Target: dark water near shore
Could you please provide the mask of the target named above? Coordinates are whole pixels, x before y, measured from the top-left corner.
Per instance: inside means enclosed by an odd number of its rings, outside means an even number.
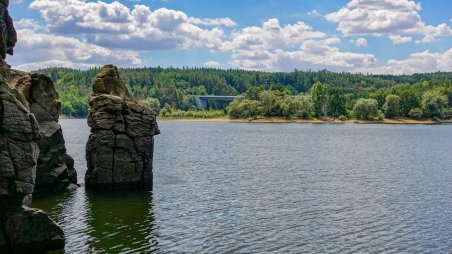
[[[34,205],[48,212],[64,229],[67,238],[66,253],[227,253],[452,253],[452,125],[405,125],[307,124],[222,123],[163,121],[159,123],[162,134],[156,137],[154,168],[154,192],[87,193],[83,187],[72,193],[34,196]],[[61,120],[69,152],[75,158],[80,182],[83,182],[85,169],[84,148],[89,132],[85,120]]]

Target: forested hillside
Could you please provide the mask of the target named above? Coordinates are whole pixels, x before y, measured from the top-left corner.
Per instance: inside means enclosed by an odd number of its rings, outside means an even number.
[[[194,95],[237,95],[247,93],[240,98],[259,102],[262,97],[260,93],[269,90],[265,96],[273,95],[279,98],[310,92],[309,99],[313,98],[311,89],[316,83],[325,85],[319,89],[326,91],[325,100],[338,100],[342,102],[340,112],[333,112],[329,115],[345,115],[353,109],[358,99],[376,99],[378,109],[383,110],[387,95],[398,95],[402,107],[400,115],[407,116],[410,110],[416,108],[422,108],[422,97],[425,92],[430,91],[447,97],[447,109],[452,102],[452,73],[446,72],[395,76],[391,75],[371,75],[329,72],[325,70],[321,71],[295,71],[288,73],[279,72],[273,73],[256,71],[211,69],[207,68],[155,68],[120,69],[121,76],[130,89],[134,97],[157,108],[188,110],[195,109]],[[87,98],[93,79],[98,71],[97,68],[83,71],[65,68],[50,68],[36,71],[51,77],[55,82],[62,104],[62,114],[74,117],[86,117],[88,108]],[[285,116],[280,108],[279,112],[258,113],[267,116]],[[212,108],[225,109],[226,105],[211,103]],[[320,112],[313,112],[313,116],[319,116]],[[329,110],[322,108],[326,115]],[[237,117],[249,117],[241,114]],[[260,110],[266,105],[260,105]],[[326,101],[323,106],[328,106]]]

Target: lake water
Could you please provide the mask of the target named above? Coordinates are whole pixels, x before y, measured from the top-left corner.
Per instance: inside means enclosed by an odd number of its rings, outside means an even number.
[[[35,195],[33,204],[49,213],[63,228],[67,238],[66,253],[348,253],[452,253],[452,125],[401,125],[228,123],[160,121],[161,135],[156,136],[154,163],[154,191],[96,193],[86,192],[83,186],[73,193]],[[81,183],[85,172],[85,143],[90,133],[85,120],[61,120],[69,154],[74,157]]]

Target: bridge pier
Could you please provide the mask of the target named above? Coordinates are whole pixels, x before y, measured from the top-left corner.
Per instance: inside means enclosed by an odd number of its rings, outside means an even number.
[[[195,101],[199,110],[204,110],[208,109],[208,103],[207,99],[203,99],[199,96],[195,96]]]

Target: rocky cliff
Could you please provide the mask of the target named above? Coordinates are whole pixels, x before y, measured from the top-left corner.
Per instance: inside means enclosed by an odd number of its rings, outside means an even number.
[[[59,191],[67,189],[71,190],[77,188],[77,175],[72,157],[66,153],[65,143],[61,127],[58,123],[59,117],[60,102],[58,100],[58,94],[52,81],[49,77],[41,74],[31,74],[18,71],[13,71],[15,76],[12,82],[10,82],[10,86],[21,91],[29,105],[31,113],[33,113],[38,123],[41,136],[42,136],[38,143],[40,150],[38,161],[35,190],[54,191]]]
[[[31,85],[17,85],[26,83],[19,81],[31,77],[21,72],[12,70],[4,61],[7,53],[12,55],[14,45],[17,39],[13,24],[7,9],[9,2],[4,0],[0,0],[0,56],[0,113],[0,253],[39,253],[52,250],[62,249],[66,243],[62,229],[41,210],[26,207],[23,203],[29,203],[35,186],[36,172],[40,150],[38,144],[41,139],[41,132],[34,114],[30,113],[30,107],[27,99],[32,92],[30,91]]]
[[[91,134],[87,143],[86,154],[88,169],[85,176],[86,188],[99,189],[144,188],[152,188],[152,168],[154,136],[160,133],[157,125],[155,115],[151,108],[141,105],[129,98],[129,92],[119,75],[117,68],[112,65],[106,65],[100,70],[93,84],[93,92],[90,97],[89,102],[90,110],[88,118],[88,124],[91,129]]]
[[[21,253],[37,253],[49,250],[60,249],[64,247],[65,239],[61,228],[43,212],[37,209],[32,209],[23,205],[24,200],[29,200],[34,189],[37,163],[40,152],[38,144],[41,137],[38,123],[34,115],[30,113],[29,106],[22,92],[8,85],[14,80],[14,75],[3,61],[0,64],[0,184],[0,253],[16,252]]]

